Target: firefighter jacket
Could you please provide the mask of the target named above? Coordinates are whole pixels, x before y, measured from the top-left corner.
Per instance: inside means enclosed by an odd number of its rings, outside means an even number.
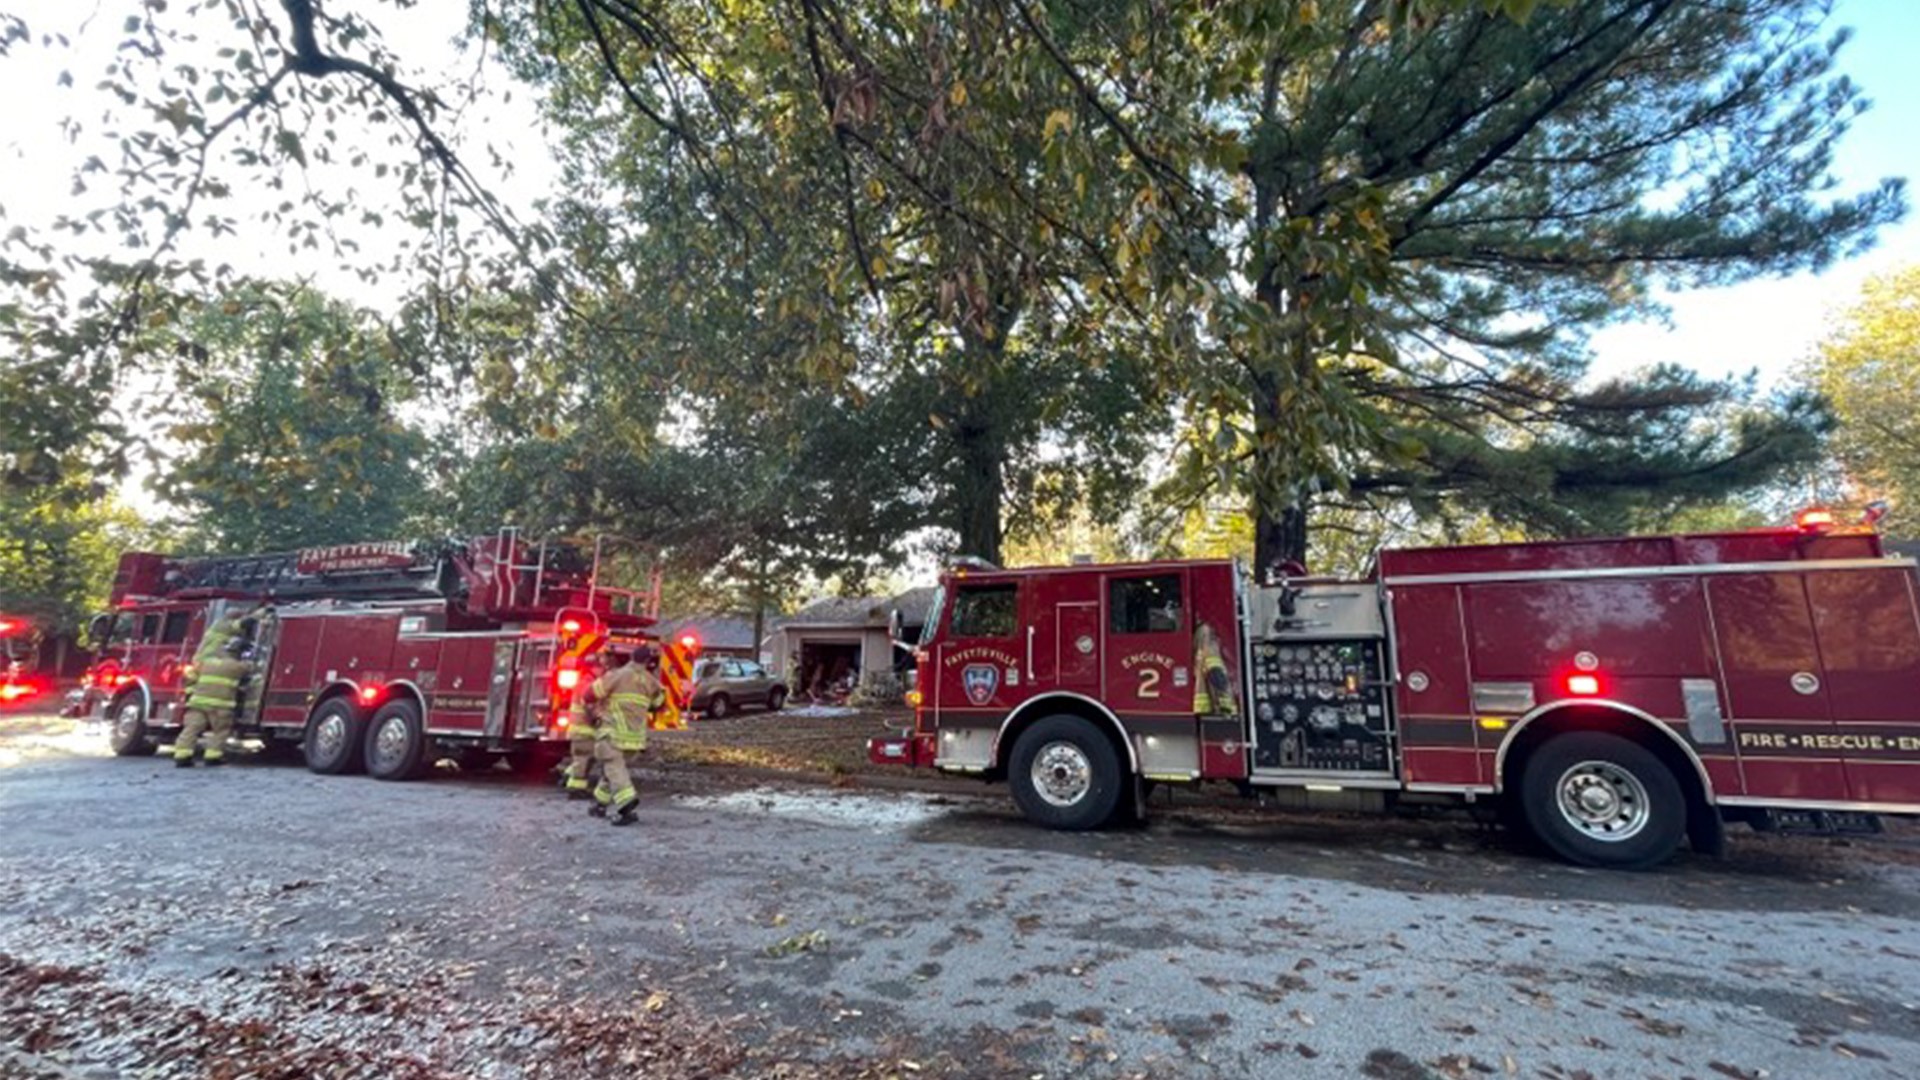
[[[1231,676],[1218,647],[1209,637],[1197,644],[1195,664],[1199,674],[1195,697],[1195,712],[1214,715],[1236,715],[1237,707],[1233,693]]]
[[[194,665],[202,668],[215,657],[225,657],[227,647],[242,631],[241,619],[237,615],[229,614],[223,616],[207,628],[195,652]]]
[[[664,701],[664,693],[656,676],[636,662],[630,662],[604,674],[593,682],[588,692],[589,706],[599,713],[598,734],[610,739],[619,750],[637,750],[645,747],[648,714]]]
[[[566,709],[566,713],[569,736],[574,739],[590,739],[596,737],[595,712],[589,699],[592,694],[593,683],[589,683],[587,687],[571,693]]]
[[[219,653],[196,664],[192,678],[186,689],[185,708],[208,711],[237,709],[241,682],[252,670],[250,663]]]

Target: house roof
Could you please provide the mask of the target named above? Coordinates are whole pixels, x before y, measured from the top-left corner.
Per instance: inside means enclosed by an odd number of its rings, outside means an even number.
[[[916,626],[925,623],[935,590],[932,586],[908,590],[894,597],[823,597],[804,606],[782,624],[799,627],[887,627],[891,611],[899,609],[905,626]]]
[[[753,620],[749,617],[724,614],[696,614],[662,619],[651,629],[663,639],[675,636],[684,629],[691,628],[699,635],[704,649],[713,650],[756,652],[757,648],[753,638]],[[773,619],[768,619],[765,630],[770,633],[775,627]]]

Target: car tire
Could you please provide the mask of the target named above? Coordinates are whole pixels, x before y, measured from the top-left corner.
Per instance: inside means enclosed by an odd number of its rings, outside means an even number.
[[[1119,812],[1128,784],[1118,752],[1106,736],[1087,721],[1072,715],[1056,715],[1041,719],[1020,736],[1013,749],[1009,779],[1016,804],[1029,820],[1049,828],[1070,831],[1094,830],[1112,821]]]
[[[302,741],[304,759],[311,772],[324,775],[342,775],[361,772],[364,767],[363,750],[365,722],[349,699],[342,697],[334,697],[322,702],[309,718]]]
[[[784,687],[776,686],[769,691],[767,699],[767,709],[771,712],[778,712],[783,708],[788,693]]]
[[[428,752],[429,740],[424,731],[418,704],[409,698],[397,698],[388,702],[375,712],[366,725],[363,753],[368,775],[381,780],[401,781],[415,779],[424,773],[431,762]]]
[[[114,700],[107,713],[110,722],[109,735],[110,748],[117,757],[144,757],[153,755],[158,747],[151,736],[145,723],[143,695],[136,693],[127,693]]]
[[[1570,863],[1607,869],[1645,869],[1670,858],[1687,832],[1687,807],[1682,787],[1665,764],[1650,750],[1625,738],[1601,732],[1579,731],[1554,736],[1533,752],[1524,764],[1520,787],[1521,812],[1531,832],[1547,848]]]
[[[707,703],[702,712],[704,718],[716,720],[723,719],[731,714],[731,702],[726,694],[715,694]]]

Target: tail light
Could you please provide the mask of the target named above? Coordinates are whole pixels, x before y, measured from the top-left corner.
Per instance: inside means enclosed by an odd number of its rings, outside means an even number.
[[[562,691],[571,691],[577,688],[580,682],[581,672],[574,668],[562,668],[556,674],[556,686]]]
[[[1577,696],[1593,696],[1600,693],[1600,681],[1597,675],[1585,673],[1570,674],[1566,679],[1566,686],[1568,693]]]

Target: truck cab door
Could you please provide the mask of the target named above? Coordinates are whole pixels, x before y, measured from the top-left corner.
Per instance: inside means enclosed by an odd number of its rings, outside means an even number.
[[[1028,638],[1020,619],[1019,583],[1014,581],[980,582],[963,580],[955,581],[949,629],[932,656],[937,684],[935,702],[942,712],[1006,714],[1030,695],[1032,679],[1024,661]]]
[[[1160,568],[1142,571],[1116,573],[1105,576],[1106,701],[1117,714],[1161,717],[1194,716],[1195,650],[1188,577],[1185,568]]]

